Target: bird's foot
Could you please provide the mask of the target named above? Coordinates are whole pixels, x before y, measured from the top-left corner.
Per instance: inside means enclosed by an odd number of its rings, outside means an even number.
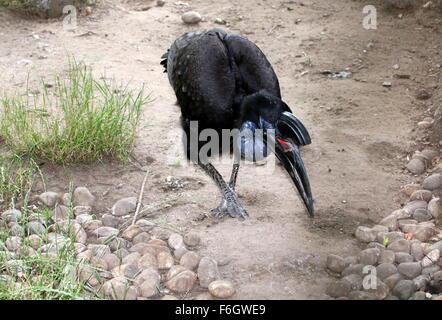
[[[214,216],[218,218],[224,217],[224,216],[228,215],[233,218],[237,216],[240,220],[244,220],[248,215],[247,211],[243,208],[237,197],[236,193],[231,189],[226,194],[223,198],[220,205],[216,208],[211,211]]]

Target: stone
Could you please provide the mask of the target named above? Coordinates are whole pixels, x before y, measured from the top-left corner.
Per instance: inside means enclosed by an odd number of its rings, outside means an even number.
[[[375,289],[371,289],[363,290],[373,295],[376,300],[382,300],[386,298],[390,291],[389,287],[383,282],[379,279],[377,279]]]
[[[137,202],[137,198],[135,197],[127,197],[129,198],[124,198],[119,200],[113,205],[112,210],[112,214],[115,216],[125,216],[129,214],[134,212],[136,209]]]
[[[73,195],[73,205],[76,206],[88,206],[93,207],[93,206],[95,202],[95,198],[89,190],[85,187],[78,187],[74,190]]]
[[[160,281],[161,279],[160,275],[157,271],[150,269],[145,269],[141,274],[137,276],[135,280],[135,284],[139,286],[140,290],[142,296],[146,298],[150,298],[158,295],[159,293],[158,289],[160,285]]]
[[[33,249],[37,249],[41,246],[43,242],[41,238],[38,235],[35,234],[28,236],[26,240],[28,241],[27,242]]]
[[[347,280],[341,279],[342,280],[337,280],[333,281],[327,286],[326,293],[328,295],[331,297],[335,298],[348,296],[351,290],[351,285]]]
[[[73,208],[73,212],[75,216],[83,215],[84,214],[91,215],[92,211],[92,207],[90,206],[76,206]]]
[[[412,174],[418,175],[423,173],[426,169],[425,163],[420,159],[415,158],[410,160],[406,167]]]
[[[88,244],[87,247],[87,249],[91,250],[93,255],[96,256],[102,257],[103,256],[106,254],[111,253],[111,252],[110,248],[106,245],[102,244]]]
[[[173,232],[168,229],[161,227],[154,227],[154,228],[150,230],[150,234],[151,234],[153,238],[159,239],[167,241],[170,236]]]
[[[442,216],[442,200],[439,198],[435,198],[431,200],[428,205],[428,210],[431,215],[436,219],[440,219]]]
[[[401,252],[410,253],[410,242],[407,240],[403,239],[399,239],[390,243],[387,247],[389,249],[395,252]]]
[[[101,220],[104,226],[115,228],[118,228],[121,223],[121,218],[114,216],[110,214],[104,214],[101,218]]]
[[[173,256],[168,252],[160,252],[157,257],[158,265],[158,269],[161,270],[168,270],[173,266],[175,261],[174,260]]]
[[[137,265],[123,264],[112,269],[112,273],[113,273],[115,277],[124,277],[128,279],[135,279],[135,277],[139,274],[140,270],[138,266]]]
[[[396,216],[398,220],[403,219],[407,219],[411,217],[412,213],[403,209],[397,209],[399,210],[395,210],[392,214]]]
[[[402,252],[396,252],[395,255],[395,262],[398,264],[406,262],[413,262],[414,260],[413,256],[409,254]]]
[[[390,244],[395,241],[398,240],[404,239],[405,236],[404,233],[403,233],[399,231],[393,231],[385,234],[385,238],[388,238]],[[384,240],[383,238],[382,241]]]
[[[401,274],[397,273],[392,275],[391,275],[383,280],[383,282],[391,289],[389,290],[393,290],[398,282],[401,280],[403,280],[403,276]]]
[[[139,268],[144,270],[147,269],[152,269],[157,270],[158,268],[158,262],[156,256],[150,253],[146,253],[139,259],[138,264]]]
[[[18,224],[14,224],[9,230],[9,235],[13,236],[17,236],[22,237],[25,235],[25,231],[23,227]]]
[[[431,220],[433,218],[431,213],[427,210],[422,208],[418,208],[413,214],[413,218],[419,222],[422,222]]]
[[[431,280],[430,276],[426,275],[420,275],[413,279],[414,286],[415,285],[416,290],[425,290],[427,286],[427,285],[430,281]]]
[[[139,243],[137,244],[132,246],[129,250],[131,252],[138,252],[142,255],[147,254],[145,253],[150,253],[156,257],[160,252],[170,252],[169,248],[167,246],[157,245],[146,243]]]
[[[84,229],[87,233],[92,234],[93,234],[94,231],[99,228],[102,227],[102,222],[99,220],[90,220],[92,221],[88,221],[83,224]]]
[[[431,251],[423,258],[422,262],[422,266],[423,268],[428,267],[438,262],[440,258],[440,251],[439,249],[435,249]]]
[[[142,232],[133,238],[133,244],[143,243],[147,243],[151,238],[151,236],[146,232]]]
[[[221,299],[225,299],[230,297],[234,295],[235,291],[235,290],[234,286],[232,282],[227,280],[218,280],[211,282],[208,287],[210,294],[217,298]]]
[[[17,222],[21,219],[22,215],[21,211],[16,209],[5,210],[1,215],[1,217],[5,222],[9,223],[10,222]]]
[[[110,242],[109,239],[110,238],[104,237],[98,239],[102,242],[100,243],[107,244],[109,246],[112,251],[117,251],[118,249],[125,248],[125,249],[129,247],[129,243],[128,241],[124,239],[119,237],[114,237]]]
[[[134,252],[132,253],[131,253],[122,258],[122,259],[123,264],[133,264],[137,265],[139,260],[140,260],[141,256],[138,252]]]
[[[180,265],[181,265],[190,270],[193,270],[197,268],[199,264],[201,259],[199,255],[194,252],[190,251],[189,251],[182,256],[180,260]]]
[[[186,268],[180,265],[175,265],[171,267],[167,273],[166,278],[166,280],[169,280],[176,276],[178,274],[182,272],[187,270]]]
[[[187,292],[193,289],[195,282],[196,278],[196,274],[190,270],[186,270],[176,275],[172,278],[166,282],[166,286],[168,289],[173,291],[177,293],[182,293]]]
[[[192,11],[188,12],[187,12],[182,15],[182,21],[186,24],[195,24],[199,23],[202,19],[201,15],[197,12]]]
[[[411,298],[408,299],[410,300],[426,300],[426,293],[421,291],[417,291],[419,292],[415,292],[411,297]]]
[[[184,254],[188,253],[189,252],[185,247],[181,247],[175,250],[174,251],[174,255],[176,259],[180,260]]]
[[[426,209],[428,204],[426,201],[419,200],[415,200],[410,202],[403,207],[403,210],[407,212],[411,215],[413,214],[415,210],[419,208],[423,208]]]
[[[366,265],[375,265],[377,262],[379,258],[380,254],[380,250],[377,248],[370,248],[364,250],[359,253],[359,260],[361,264]]]
[[[439,265],[433,265],[429,267],[427,267],[422,269],[422,275],[427,275],[431,277],[441,269]]]
[[[398,229],[398,221],[396,216],[392,214],[382,219],[379,223],[379,224],[384,226],[388,228],[389,231],[394,231]]]
[[[121,259],[122,259],[128,255],[129,255],[129,254],[128,250],[124,248],[121,248],[117,250],[113,253],[115,254]]]
[[[45,192],[39,195],[39,199],[42,203],[48,207],[52,208],[56,206],[60,200],[58,193],[47,191],[49,192]]]
[[[356,231],[355,234],[355,236],[359,241],[368,243],[376,240],[376,238],[377,232],[372,230],[372,229],[362,226],[359,226]]]
[[[221,278],[220,272],[219,272],[217,263],[214,259],[207,257],[203,257],[200,261],[198,267],[197,273],[199,278],[200,286],[204,288],[207,288],[210,283]]]
[[[375,300],[375,296],[371,293],[365,291],[355,290],[356,291],[352,291],[348,294],[348,298],[351,300]]]
[[[8,238],[5,243],[8,250],[11,251],[15,252],[16,251],[21,247],[22,243],[22,238],[17,236],[13,236]]]
[[[395,261],[395,252],[391,250],[384,250],[382,251],[381,252],[378,261],[379,264],[388,263],[394,263]]]
[[[422,267],[420,262],[405,262],[400,264],[399,264],[397,268],[400,274],[402,274],[405,278],[410,279],[412,279],[416,277],[421,274],[422,270]]]
[[[120,265],[120,259],[117,255],[112,253],[107,253],[109,254],[105,254],[102,258],[104,262],[105,261],[107,266],[107,270],[112,270]]]
[[[396,285],[393,290],[393,294],[396,296],[401,300],[408,300],[413,294],[416,290],[413,281],[409,280],[400,280]]]
[[[348,266],[347,262],[341,257],[337,255],[331,254],[327,256],[326,264],[327,268],[333,272],[340,273]]]
[[[135,224],[139,226],[143,229],[144,232],[148,232],[153,229],[156,225],[156,224],[148,220],[144,219],[139,219]]]
[[[138,295],[138,290],[135,286],[130,286],[128,282],[125,278],[120,276],[112,279],[105,282],[103,286],[103,291],[106,296],[110,297],[115,300],[136,300]]]
[[[410,197],[414,192],[421,189],[421,186],[418,184],[412,183],[404,186],[403,190],[406,195]]]
[[[378,232],[383,232],[387,233],[389,232],[389,228],[385,226],[381,225],[376,225],[372,227],[372,230],[377,232],[380,233]]]
[[[343,270],[342,275],[344,277],[351,274],[355,274],[362,275],[362,273],[364,266],[363,264],[354,264],[347,267],[347,268]]]
[[[348,281],[350,284],[352,292],[353,291],[357,291],[362,290],[362,286],[363,280],[362,276],[357,274],[350,274],[346,276],[341,279]]]
[[[410,200],[414,201],[415,200],[422,200],[428,202],[431,200],[432,196],[432,192],[428,190],[417,190],[411,195]]]
[[[384,263],[382,264],[381,264],[376,267],[377,275],[381,280],[383,280],[394,274],[396,274],[398,271],[395,265],[391,263]]]
[[[190,247],[194,247],[199,245],[201,240],[199,235],[197,233],[193,232],[188,232],[184,237],[184,244]]]
[[[442,174],[436,173],[434,174],[433,174],[424,179],[422,187],[427,190],[433,190],[440,189],[442,186]]]
[[[415,242],[411,244],[411,248],[410,252],[413,257],[415,261],[419,261],[423,259],[424,255],[424,252],[421,244],[419,243]]]
[[[433,228],[429,227],[420,226],[415,231],[413,235],[415,239],[420,240],[418,241],[426,242],[430,240],[435,234],[435,232]]]
[[[78,216],[77,216],[75,220],[81,225],[83,225],[88,222],[94,220],[92,216],[87,214],[83,214]]]
[[[130,226],[124,230],[121,236],[125,239],[129,241],[131,241],[135,238],[134,237],[143,232],[142,228],[140,226],[136,225],[132,225]]]
[[[119,230],[114,228],[108,227],[100,227],[98,228],[92,232],[92,235],[98,238],[104,237],[105,238],[116,236],[119,234]]]
[[[37,221],[32,221],[27,224],[27,229],[28,229],[30,234],[34,234],[41,235],[46,233],[46,229],[44,225]]]
[[[171,234],[168,240],[168,244],[171,248],[175,250],[183,246],[184,246],[184,240],[182,236],[180,234],[174,233],[175,234]]]

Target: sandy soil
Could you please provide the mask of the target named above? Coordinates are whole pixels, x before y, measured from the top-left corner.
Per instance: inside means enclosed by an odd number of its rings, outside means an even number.
[[[131,10],[135,3],[115,1],[94,9],[92,16],[80,16],[77,30],[65,31],[61,21],[26,20],[0,10],[0,82],[3,90],[23,90],[28,74],[32,85],[41,77],[51,82],[53,75],[67,72],[69,55],[93,65],[95,72],[131,82],[133,88],[145,84],[155,100],[144,107],[143,121],[135,149],[133,163],[125,166],[113,162],[62,168],[47,164],[42,166],[50,191],[66,191],[70,180],[76,185],[86,185],[99,198],[99,213],[105,213],[120,197],[137,196],[144,176],[141,166],[151,171],[142,204],[160,203],[149,215],[168,228],[199,231],[203,239],[202,253],[229,262],[220,268],[224,277],[232,279],[238,287],[235,299],[317,299],[322,297],[329,275],[324,271],[325,257],[330,253],[350,254],[359,250],[352,234],[358,224],[376,221],[398,207],[403,200],[399,187],[410,179],[403,169],[410,133],[415,121],[429,106],[414,99],[416,89],[434,87],[435,78],[428,77],[434,65],[441,62],[441,25],[435,12],[385,11],[378,5],[378,30],[365,30],[362,25],[362,2],[346,0],[264,1],[236,1],[192,0],[189,7],[178,7],[171,0],[164,6],[140,12]],[[216,27],[215,18],[224,18],[228,23],[227,30],[244,34],[259,45],[272,63],[280,79],[283,97],[310,130],[313,143],[302,150],[313,188],[317,217],[312,221],[308,218],[291,182],[279,165],[272,176],[257,175],[254,166],[241,168],[238,180],[238,193],[250,216],[245,222],[227,218],[218,220],[208,216],[211,209],[219,204],[218,188],[203,173],[192,166],[176,166],[180,144],[171,132],[179,133],[179,112],[173,92],[159,63],[160,57],[176,37],[189,30]],[[195,9],[205,17],[205,21],[196,26],[185,26],[180,19],[182,12]],[[350,79],[331,79],[319,72],[325,70],[340,71],[350,68],[354,73]],[[169,175],[184,182],[182,187],[172,188],[165,181]],[[224,164],[219,169],[227,176],[232,166]],[[411,75],[411,79],[395,79],[395,73]],[[383,81],[392,81],[392,88],[382,87]],[[401,70],[392,69],[397,63]]]

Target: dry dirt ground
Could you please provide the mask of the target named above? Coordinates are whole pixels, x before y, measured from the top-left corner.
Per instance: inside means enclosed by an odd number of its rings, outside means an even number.
[[[132,11],[135,2],[116,1],[96,7],[90,16],[79,15],[78,28],[72,32],[64,30],[61,20],[24,19],[5,11],[0,11],[0,89],[10,92],[23,89],[29,76],[31,86],[41,77],[51,82],[54,75],[67,73],[69,56],[91,63],[95,72],[130,82],[132,87],[146,86],[154,101],[144,107],[142,124],[131,164],[103,163],[62,168],[47,164],[42,165],[49,191],[66,191],[70,180],[76,185],[85,185],[98,197],[99,213],[105,213],[120,197],[137,196],[144,176],[141,167],[148,168],[150,173],[143,205],[155,204],[149,216],[168,228],[181,231],[193,229],[201,234],[203,246],[200,252],[229,262],[220,268],[223,276],[233,280],[238,289],[234,299],[324,299],[324,289],[329,277],[324,270],[325,259],[328,253],[352,254],[359,250],[352,234],[358,224],[377,220],[397,208],[403,199],[400,193],[400,186],[409,182],[409,175],[402,170],[412,128],[428,106],[414,98],[416,90],[435,86],[431,77],[435,64],[442,61],[440,16],[431,11],[386,11],[378,1],[378,30],[365,30],[362,25],[364,2],[350,0],[256,1],[236,1],[192,0],[189,7],[180,7],[169,0],[164,7],[155,7],[147,11]],[[313,143],[302,150],[313,188],[317,217],[310,221],[287,175],[278,165],[273,175],[258,175],[254,166],[241,167],[238,182],[238,193],[250,216],[245,222],[227,218],[218,220],[208,216],[211,209],[219,204],[219,192],[209,178],[193,166],[179,165],[180,140],[169,132],[179,133],[179,109],[175,104],[174,94],[160,65],[160,57],[176,37],[189,30],[215,28],[215,18],[225,19],[229,24],[223,28],[243,34],[260,46],[273,65],[280,79],[283,97],[310,130]],[[198,25],[190,26],[182,24],[181,13],[195,9],[206,18]],[[341,71],[348,68],[354,73],[349,79],[331,79],[319,72],[324,70]],[[232,166],[224,163],[219,169],[227,176]],[[393,74],[410,74],[411,79],[395,79]],[[180,179],[178,185],[165,182],[167,178]],[[382,87],[384,81],[392,82],[392,88]],[[396,64],[401,67],[398,71],[391,67]]]

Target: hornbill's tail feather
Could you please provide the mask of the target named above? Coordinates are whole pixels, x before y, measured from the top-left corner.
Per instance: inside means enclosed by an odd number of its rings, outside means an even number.
[[[167,73],[167,69],[168,59],[169,51],[170,51],[169,49],[166,53],[161,56],[161,59],[163,59],[161,62],[161,64],[165,69],[164,73]]]
[[[307,145],[311,143],[311,139],[309,134],[303,123],[290,112],[283,112],[277,124],[279,131],[284,134],[293,138],[294,142],[299,146],[303,146]]]

